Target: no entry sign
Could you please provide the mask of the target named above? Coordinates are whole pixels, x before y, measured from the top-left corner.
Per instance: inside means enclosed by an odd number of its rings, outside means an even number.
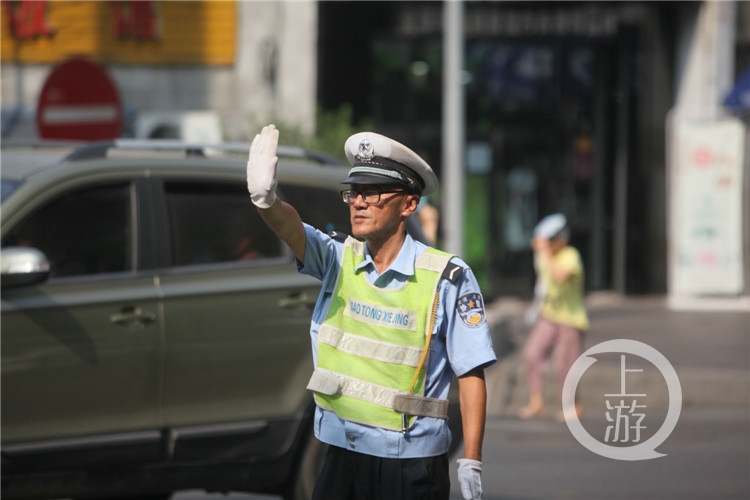
[[[104,69],[96,63],[83,59],[73,59],[65,62],[55,68],[47,79],[42,89],[37,108],[36,121],[40,137],[47,139],[90,140],[104,140],[118,138],[122,129],[123,113],[118,91]]]

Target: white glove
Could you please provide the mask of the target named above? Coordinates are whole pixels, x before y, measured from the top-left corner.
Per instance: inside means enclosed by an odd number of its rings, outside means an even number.
[[[273,124],[264,127],[259,135],[257,134],[251,144],[247,166],[247,183],[252,202],[259,208],[269,208],[276,200],[276,189],[278,182],[276,168],[278,159],[276,155],[279,136],[279,132]]]
[[[458,480],[464,500],[481,500],[482,494],[481,476],[482,466],[482,462],[470,459],[458,459]]]

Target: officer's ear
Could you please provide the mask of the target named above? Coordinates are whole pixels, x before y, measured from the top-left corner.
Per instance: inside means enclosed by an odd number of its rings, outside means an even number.
[[[420,195],[414,194],[415,193],[410,193],[405,196],[404,201],[405,208],[403,212],[403,216],[407,217],[413,214],[416,210],[418,206],[420,199]]]

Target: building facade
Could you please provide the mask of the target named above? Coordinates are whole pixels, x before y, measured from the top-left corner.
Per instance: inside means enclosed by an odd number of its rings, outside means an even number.
[[[3,129],[17,125],[16,134],[34,136],[33,115],[42,85],[54,66],[72,57],[83,57],[101,63],[118,87],[128,120],[123,134],[135,135],[138,118],[155,114],[165,117],[161,133],[174,124],[167,116],[197,111],[214,113],[219,119],[222,137],[227,140],[245,140],[258,124],[279,117],[309,132],[314,129],[315,111],[317,4],[310,2],[247,2],[231,0],[203,1],[4,1],[1,46]],[[150,119],[153,129],[140,132],[146,136],[158,129],[161,123]]]
[[[664,117],[673,103],[673,56],[664,34],[678,9],[637,3],[547,2],[474,2],[465,4],[466,172],[466,258],[486,279],[484,285],[498,294],[530,295],[534,282],[530,237],[536,220],[551,212],[566,212],[572,227],[572,243],[579,248],[586,264],[588,290],[614,289],[630,293],[666,291],[666,273]],[[321,23],[319,94],[324,106],[334,107],[341,99],[354,103],[361,116],[372,116],[380,128],[416,147],[440,170],[442,4],[438,2],[403,2],[384,4],[331,2],[321,5]],[[334,75],[351,60],[358,60],[360,72],[349,79],[337,80]],[[333,20],[346,18],[368,20],[355,26]]]
[[[716,121],[733,119],[745,131],[744,118],[731,117],[722,100],[748,61],[749,9],[741,2],[503,2],[464,2],[466,139],[465,258],[477,272],[487,296],[530,296],[535,282],[529,238],[536,220],[551,212],[564,212],[570,220],[573,245],[580,250],[585,263],[587,291],[612,290],[622,293],[678,293],[682,282],[719,276],[720,272],[740,274],[731,289],[699,288],[685,293],[748,294],[748,177],[744,148],[737,150],[740,174],[734,174],[731,211],[739,210],[740,238],[729,239],[732,252],[722,252],[717,234],[737,232],[737,223],[721,228],[678,215],[691,207],[692,198],[676,195],[682,172],[675,168],[676,118]],[[268,119],[312,133],[317,109],[334,110],[350,105],[356,122],[365,122],[413,147],[441,174],[443,3],[430,1],[374,2],[217,1],[157,1],[79,2],[3,1],[2,82],[3,133],[25,130],[44,81],[54,65],[69,57],[83,56],[102,63],[117,84],[130,120],[125,135],[173,137],[169,115],[206,111],[218,118],[223,140],[244,140]],[[713,238],[705,246],[687,233]],[[701,112],[693,110],[693,102],[708,99]],[[446,212],[438,194],[430,201]]]
[[[468,2],[464,3],[464,73],[466,132],[464,246],[466,259],[479,274],[487,295],[531,296],[534,283],[530,237],[537,219],[552,212],[565,212],[572,226],[571,243],[580,250],[585,263],[587,291],[612,290],[622,293],[673,293],[675,273],[689,268],[713,282],[724,272],[742,276],[720,294],[733,296],[747,292],[748,232],[733,224],[721,228],[721,214],[711,222],[694,220],[674,233],[679,211],[693,210],[693,198],[675,210],[673,191],[682,176],[670,167],[671,128],[667,117],[680,114],[689,96],[708,96],[713,114],[703,119],[730,118],[722,102],[734,78],[733,56],[743,45],[732,29],[747,17],[731,2]],[[320,8],[318,96],[324,108],[334,108],[343,102],[354,103],[356,117],[373,119],[379,129],[413,146],[441,173],[443,4],[439,2],[322,2]],[[746,166],[741,150],[736,156],[740,166],[733,180],[734,213],[747,201],[747,182],[740,188]],[[687,232],[712,234],[707,245],[693,241],[684,247]],[[721,235],[735,234],[731,252],[722,251]],[[708,47],[709,58],[692,63],[701,47]],[[718,82],[708,89],[693,73]],[[721,33],[722,43],[705,38],[712,33]],[[696,287],[689,294],[713,293],[704,287]]]

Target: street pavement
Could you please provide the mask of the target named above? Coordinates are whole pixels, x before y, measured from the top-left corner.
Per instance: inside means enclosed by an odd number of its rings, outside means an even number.
[[[553,377],[547,377],[544,392],[549,414],[544,418],[525,421],[514,416],[528,395],[520,352],[529,330],[521,318],[529,303],[501,299],[487,307],[500,362],[487,370],[488,392],[488,415],[484,445],[484,500],[593,499],[750,499],[750,310],[674,310],[664,297],[625,298],[614,295],[595,295],[587,298],[592,327],[585,339],[584,350],[607,340],[630,339],[648,344],[666,357],[679,378],[683,399],[680,415],[673,432],[656,449],[663,457],[638,461],[623,461],[600,456],[578,443],[566,424],[553,418],[561,403]],[[621,352],[593,356],[598,360],[585,371],[578,388],[584,411],[581,422],[590,436],[603,443],[609,426],[607,407],[605,394],[619,393],[621,380]],[[640,442],[650,439],[664,423],[669,405],[669,391],[660,370],[637,356],[626,354],[627,367],[644,371],[627,373],[627,392],[648,394],[637,401],[645,417]],[[453,470],[451,500],[462,498]],[[633,434],[629,443],[609,443],[611,446],[633,446]]]
[[[750,309],[729,311],[703,310],[673,310],[665,297],[625,297],[607,294],[593,294],[586,299],[592,328],[585,334],[583,351],[608,340],[628,339],[644,343],[660,352],[674,368],[682,387],[683,407],[713,405],[747,406],[750,387]],[[525,372],[520,352],[531,328],[523,323],[523,313],[530,304],[525,302],[500,298],[488,306],[488,320],[492,329],[494,342],[500,361],[487,370],[488,388],[488,414],[493,417],[512,416],[526,401]],[[585,411],[604,405],[604,394],[617,392],[621,382],[621,354],[595,355],[597,361],[585,373],[579,385],[579,395]],[[627,384],[636,384],[648,394],[648,404],[652,407],[667,406],[668,394],[664,377],[653,365],[633,355],[626,355],[626,368],[644,369],[640,374],[627,374]],[[547,406],[557,412],[561,404],[552,373],[549,369],[545,387]]]
[[[632,499],[641,500],[706,500],[721,499],[744,500],[750,498],[750,462],[747,408],[733,407],[688,408],[684,410],[674,431],[657,450],[666,456],[642,461],[623,461],[602,457],[588,450],[575,440],[565,424],[550,419],[530,421],[492,417],[487,422],[484,444],[483,473],[484,500],[544,500],[553,499],[598,500]],[[585,427],[601,439],[607,421],[602,417],[583,417]],[[462,499],[453,469],[451,475],[451,500]]]
[[[558,499],[603,500],[750,499],[750,310],[739,308],[728,310],[676,310],[665,297],[625,297],[608,294],[593,294],[586,299],[592,326],[585,338],[584,350],[607,340],[628,339],[643,342],[660,352],[673,367],[679,379],[683,398],[680,415],[673,432],[655,450],[665,456],[648,460],[624,461],[599,456],[578,442],[565,423],[554,420],[560,401],[553,377],[546,377],[545,397],[550,413],[544,418],[525,421],[514,416],[528,395],[520,352],[530,329],[522,321],[529,302],[501,298],[488,305],[487,315],[500,361],[487,370],[488,414],[484,443],[483,470],[484,500],[537,500]],[[583,374],[578,388],[584,412],[580,422],[590,435],[602,443],[611,422],[607,421],[606,394],[616,393],[621,387],[621,353],[596,354],[597,361]],[[665,421],[670,394],[660,370],[637,356],[626,354],[627,368],[644,370],[627,374],[627,390],[648,395],[637,403],[645,405],[641,443],[653,436]],[[211,495],[200,492],[181,492],[173,500],[215,500],[222,498],[257,500],[279,498],[261,495]],[[451,459],[451,500],[462,499],[455,472],[455,460],[461,456],[461,448]]]

